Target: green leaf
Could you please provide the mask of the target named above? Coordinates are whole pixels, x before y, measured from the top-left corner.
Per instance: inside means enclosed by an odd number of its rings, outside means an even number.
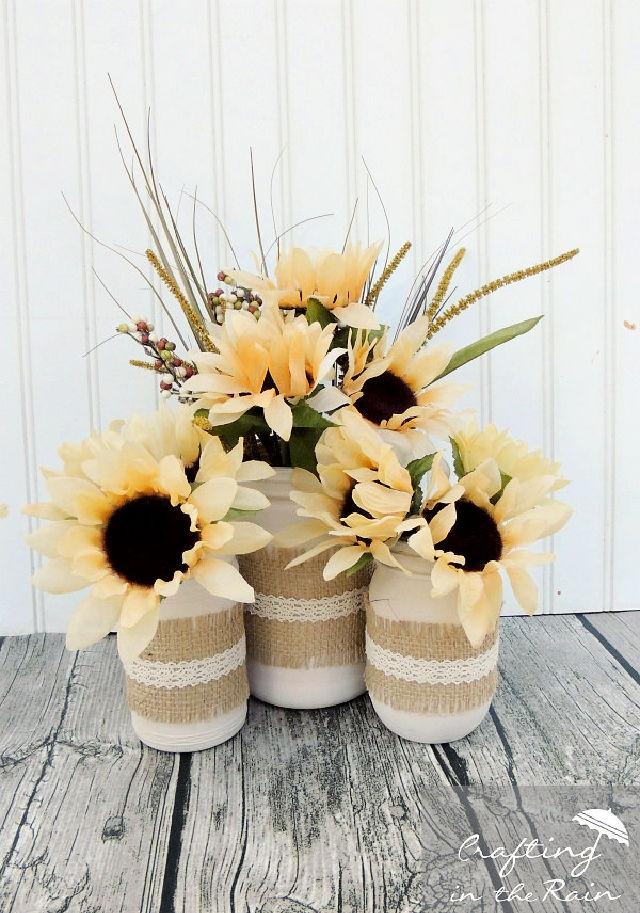
[[[491,498],[491,503],[495,505],[499,500],[503,493],[506,486],[511,480],[511,476],[501,470],[500,469],[501,481],[501,487],[499,491]]]
[[[408,463],[406,468],[410,475],[414,486],[419,483],[423,476],[431,469],[435,454],[433,453],[414,460]]]
[[[458,444],[452,437],[450,441],[452,449],[454,470],[458,479],[462,478],[466,474],[465,469]]]
[[[243,510],[235,508],[230,508],[226,515],[224,516],[223,521],[229,522],[246,520],[251,517],[259,513],[259,510]]]
[[[336,318],[331,311],[327,309],[316,298],[310,298],[307,303],[306,314],[306,319],[309,324],[316,322],[320,324],[323,328],[329,324],[337,322]]]
[[[430,454],[414,460],[407,464],[406,468],[410,475],[414,491],[410,508],[410,514],[414,515],[418,513],[421,507],[423,494],[420,483],[425,474],[431,469],[435,454]]]
[[[305,400],[302,400],[292,407],[293,421],[293,426],[297,428],[306,428],[323,430],[329,427],[333,427],[334,423],[329,420],[309,405]]]
[[[293,428],[289,443],[289,447],[291,466],[305,469],[315,474],[317,469],[316,445],[322,433],[322,429],[302,428]]]
[[[365,567],[373,561],[373,556],[369,553],[364,553],[353,566],[346,571],[347,576],[352,576]]]
[[[446,368],[436,380],[446,376],[459,368],[463,365],[481,356],[496,347],[510,341],[520,335],[527,333],[539,323],[543,315],[541,315],[498,330],[455,352]]]
[[[227,424],[212,427],[211,434],[219,437],[228,445],[235,446],[240,438],[252,433],[265,432],[270,432],[270,429],[262,415],[258,412],[248,411],[234,422]]]

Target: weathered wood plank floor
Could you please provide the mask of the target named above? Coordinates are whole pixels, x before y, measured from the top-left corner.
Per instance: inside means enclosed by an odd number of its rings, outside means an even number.
[[[210,751],[175,757],[141,747],[131,731],[122,695],[122,676],[113,641],[79,654],[66,653],[60,636],[5,638],[0,647],[0,913],[135,913],[139,911],[199,913],[383,913],[446,913],[451,910],[604,910],[634,913],[640,908],[640,674],[640,612],[626,614],[505,619],[502,627],[500,687],[489,716],[470,738],[451,745],[421,746],[399,740],[380,725],[366,697],[332,710],[311,712],[282,711],[252,700],[247,725],[233,741]],[[570,846],[575,854],[592,845],[597,834],[571,821],[575,814],[589,808],[613,809],[629,830],[629,848],[602,837],[586,873],[570,876],[577,861],[565,853],[558,858],[525,858],[524,849],[506,872],[503,859],[485,859],[459,847],[475,833],[485,856],[502,845],[509,851],[535,838],[548,849]],[[585,893],[608,892],[594,903]]]

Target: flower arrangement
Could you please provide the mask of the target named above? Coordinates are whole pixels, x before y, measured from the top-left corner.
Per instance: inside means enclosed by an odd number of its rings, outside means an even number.
[[[225,557],[261,549],[272,536],[254,523],[242,518],[267,506],[264,494],[241,483],[265,478],[272,472],[264,462],[243,461],[242,442],[227,453],[219,439],[205,434],[182,413],[174,414],[165,409],[148,419],[135,415],[121,427],[112,427],[103,435],[95,434],[79,444],[61,447],[62,470],[43,473],[51,501],[27,506],[26,513],[49,522],[27,538],[30,545],[49,559],[34,576],[34,585],[54,595],[90,588],[90,593],[78,605],[67,629],[67,644],[70,649],[83,649],[116,629],[119,652],[125,661],[140,655],[156,633],[160,600],[175,594],[183,581],[193,576],[211,595],[252,602],[253,590]]]
[[[501,288],[559,266],[576,256],[577,249],[494,280],[456,299],[451,282],[465,255],[464,247],[451,252],[452,231],[418,274],[400,311],[396,333],[379,322],[376,308],[389,280],[412,247],[408,240],[390,258],[389,241],[363,245],[349,238],[332,250],[312,251],[284,243],[282,231],[265,252],[253,182],[258,251],[254,271],[242,269],[225,227],[219,222],[234,261],[209,279],[198,248],[194,203],[192,245],[183,239],[175,210],[159,184],[150,154],[140,154],[121,108],[134,165],[119,146],[123,164],[154,243],[145,256],[158,281],[119,250],[149,286],[169,336],[162,336],[147,317],[127,315],[116,331],[140,347],[143,355],[130,363],[157,375],[162,395],[173,402],[150,418],[135,416],[60,452],[63,469],[44,473],[51,502],[29,506],[28,513],[49,522],[29,537],[30,544],[50,559],[35,575],[35,584],[52,594],[91,588],[70,622],[66,643],[73,649],[84,647],[116,629],[120,654],[129,662],[146,650],[158,630],[159,606],[192,577],[214,596],[251,603],[255,591],[227,557],[248,554],[268,546],[297,550],[287,565],[292,569],[323,554],[323,581],[361,572],[373,563],[411,573],[405,556],[419,557],[429,570],[431,599],[457,594],[457,617],[472,648],[478,648],[496,625],[502,602],[502,578],[505,573],[521,606],[530,614],[537,606],[537,589],[527,567],[552,560],[551,554],[530,552],[528,545],[561,529],[571,511],[552,497],[564,483],[557,466],[495,428],[463,421],[453,408],[464,387],[449,378],[461,366],[535,328],[541,316],[504,327],[459,349],[433,340],[459,313]],[[264,493],[243,483],[261,483],[278,469],[292,470],[290,500],[296,520],[272,534],[246,518],[270,505]]]

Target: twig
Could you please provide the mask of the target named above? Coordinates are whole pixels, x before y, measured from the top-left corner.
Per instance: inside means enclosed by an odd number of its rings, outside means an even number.
[[[210,213],[216,221],[222,231],[228,246],[234,258],[237,267],[240,271],[241,267],[237,255],[224,224],[218,215],[202,200],[197,200],[186,191],[185,194],[196,202]]]
[[[101,240],[86,228],[72,209],[64,193],[62,193],[64,201],[70,213],[82,231],[96,242],[100,246],[106,249],[120,257],[133,269],[138,272],[154,294],[158,299],[163,311],[170,321],[180,341],[187,351],[190,347],[181,333],[170,310],[167,307],[156,289],[142,269],[119,250]]]
[[[278,235],[272,242],[264,255],[268,256],[270,252],[279,240],[294,229],[308,222],[319,219],[334,216],[334,213],[327,213],[314,216],[308,217],[297,222],[290,226]]]
[[[385,219],[387,230],[387,244],[383,269],[384,270],[387,265],[390,247],[390,224],[386,208],[379,190],[374,180],[371,172],[363,156],[362,158],[363,164],[380,203]]]
[[[255,181],[255,177],[252,146],[250,148],[250,162],[253,200],[255,221],[259,250],[261,255],[262,267],[264,271],[264,274],[267,278],[269,274],[262,243],[258,211]]]
[[[354,205],[346,234],[342,248],[341,252],[344,253],[346,248],[351,231],[355,216],[358,203],[358,199],[357,196]]]
[[[277,244],[277,256],[280,257],[280,247],[279,243],[280,235],[278,235],[274,208],[273,195],[273,190],[275,174],[278,165],[283,155],[285,147],[283,146],[274,163],[271,175],[270,184],[270,207],[275,240]]]

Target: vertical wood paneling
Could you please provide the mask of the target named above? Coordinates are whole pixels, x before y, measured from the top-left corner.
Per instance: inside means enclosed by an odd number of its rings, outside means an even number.
[[[417,104],[410,89],[411,56],[409,4],[369,3],[365,0],[354,0],[352,7],[352,24],[354,44],[353,77],[355,85],[355,129],[357,141],[358,177],[358,198],[364,225],[360,222],[361,237],[372,242],[384,238],[386,251],[386,228],[384,216],[374,188],[367,179],[366,163],[380,192],[391,226],[390,257],[408,239],[419,242],[413,235],[416,214],[422,210],[415,194],[414,165],[415,159],[412,147],[420,144]],[[417,258],[417,251],[413,258],[407,258],[385,289],[380,299],[379,312],[381,319],[393,323],[401,309],[408,278],[414,273],[411,264]]]
[[[639,86],[637,55],[640,44],[640,6],[633,0],[616,0],[610,7],[611,20],[608,28],[611,42],[609,86],[610,170],[611,189],[610,232],[610,281],[611,329],[610,374],[616,387],[609,400],[614,422],[610,429],[610,460],[613,464],[612,527],[610,531],[613,554],[611,580],[613,584],[612,605],[616,608],[631,608],[640,605],[640,584],[638,578],[638,518],[640,514],[640,485],[638,481],[638,391],[640,387],[640,303],[637,292],[638,202],[640,198],[640,172],[636,164],[640,145],[640,120],[637,113]]]
[[[286,66],[280,80],[288,102],[287,127],[284,136],[284,154],[279,167],[278,183],[289,183],[287,211],[280,215],[278,222],[284,228],[303,219],[331,213],[332,217],[314,220],[297,229],[282,241],[304,244],[327,245],[337,236],[342,244],[354,189],[351,185],[349,155],[345,156],[351,132],[349,63],[344,61],[344,50],[336,37],[342,34],[342,3],[338,0],[304,3],[287,3],[282,12],[286,11],[286,29],[279,39],[279,55],[286,58]],[[323,162],[310,181],[308,163],[314,160]],[[300,41],[300,34],[313,34],[315,40],[309,43]],[[323,79],[303,77],[306,71],[310,74],[323,73]]]
[[[606,527],[606,500],[610,482],[606,473],[606,430],[604,388],[606,353],[605,289],[604,265],[606,192],[603,165],[603,46],[601,5],[570,0],[564,4],[549,4],[549,117],[551,152],[550,175],[551,223],[549,240],[554,250],[580,245],[580,259],[550,276],[549,312],[552,319],[553,349],[545,353],[548,370],[552,371],[546,420],[552,424],[552,455],[561,459],[572,484],[563,494],[577,508],[570,534],[556,537],[555,548],[558,558],[554,579],[556,609],[563,610],[578,605],[592,610],[609,604],[609,588],[603,562]],[[580,22],[580,40],[576,40],[576,22]]]
[[[8,598],[0,613],[2,629],[10,634],[41,629],[43,599],[30,586],[29,578],[36,565],[36,558],[26,552],[21,536],[33,526],[18,514],[22,503],[35,497],[36,464],[35,459],[35,433],[32,404],[28,274],[25,245],[19,98],[16,80],[15,3],[6,0],[2,8],[2,40],[3,56],[0,118],[3,128],[0,132],[0,203],[4,217],[0,221],[0,312],[2,319],[0,338],[0,356],[4,376],[12,380],[1,399],[0,412],[4,453],[10,456],[1,475],[0,497],[9,507],[11,515],[0,524],[0,546]]]
[[[146,271],[144,252],[148,236],[117,151],[114,128],[126,149],[125,134],[108,80],[109,73],[140,141],[144,141],[146,123],[143,61],[140,46],[141,21],[139,7],[124,0],[114,0],[110,5],[82,3],[85,115],[87,133],[85,154],[88,165],[88,188],[85,194],[85,222],[98,239],[111,245],[124,245],[125,250],[119,249],[139,267]],[[128,366],[128,360],[141,354],[128,339],[117,338],[99,346],[95,352],[100,388],[100,424],[104,429],[113,419],[122,418],[133,407],[141,411],[152,409],[156,401],[155,386],[146,373]],[[117,254],[90,240],[90,254],[98,274],[128,313],[152,316],[155,307],[151,293],[138,273]],[[102,343],[113,335],[115,326],[125,318],[95,277],[90,275],[96,310],[96,341]],[[79,201],[70,198],[70,202],[77,210]],[[132,158],[127,150],[127,164]]]
[[[384,0],[192,0],[180,8],[166,0],[113,0],[108,4],[61,0],[46,4],[3,0],[3,83],[0,104],[0,267],[2,276],[0,358],[12,383],[1,404],[6,457],[0,499],[11,502],[12,516],[0,524],[0,549],[8,570],[8,602],[0,607],[0,632],[62,627],[76,597],[46,600],[29,590],[30,557],[20,538],[28,523],[18,513],[21,502],[42,495],[35,467],[53,463],[58,443],[157,402],[156,381],[125,363],[138,352],[123,338],[107,342],[83,360],[83,353],[111,335],[122,316],[92,274],[93,266],[130,313],[155,313],[152,292],[130,266],[78,230],[60,198],[63,190],[78,217],[97,238],[118,245],[145,271],[148,236],[120,164],[112,130],[118,116],[106,75],[110,71],[140,145],[145,145],[147,107],[152,108],[151,143],[161,179],[188,235],[193,191],[222,218],[247,266],[256,247],[248,147],[253,147],[264,246],[273,238],[269,180],[281,150],[272,190],[277,228],[329,211],[335,216],[298,227],[289,240],[309,244],[340,244],[357,196],[359,200],[353,238],[383,237],[384,221],[361,160],[369,164],[390,216],[393,250],[409,237],[415,248],[386,290],[380,313],[393,322],[414,272],[453,227],[469,251],[455,281],[460,294],[504,272],[579,244],[580,258],[551,275],[503,291],[460,317],[441,337],[457,347],[487,331],[544,311],[544,324],[533,333],[459,373],[472,386],[461,402],[559,459],[573,483],[565,494],[577,510],[573,522],[554,544],[559,562],[542,579],[545,612],[640,607],[635,528],[640,502],[636,473],[640,329],[635,284],[638,119],[635,111],[640,80],[635,59],[640,33],[640,15],[633,1],[455,0],[446,4]],[[209,280],[232,259],[213,217],[201,206],[197,214],[198,234]]]
[[[495,0],[485,6],[483,18],[484,152],[483,176],[486,200],[506,209],[482,228],[484,275],[496,277],[550,255],[541,241],[541,220],[546,188],[541,180],[541,165],[540,68],[539,18],[537,5],[523,0]],[[530,334],[515,341],[510,348],[499,349],[486,359],[486,397],[491,420],[501,428],[509,428],[514,435],[540,448],[544,445],[544,400],[539,395],[544,376],[544,328],[539,326]],[[518,286],[507,288],[487,300],[485,328],[488,332],[544,312],[541,291],[546,276]],[[549,587],[543,576],[546,569],[540,569],[544,610],[550,610]],[[527,364],[526,370],[515,370],[520,358]]]
[[[477,149],[476,36],[473,5],[465,0],[456,0],[448,4],[418,4],[420,41],[419,70],[422,114],[421,118],[424,208],[424,248],[420,255],[424,261],[443,241],[451,227],[458,229],[451,250],[465,245],[467,253],[454,279],[454,287],[460,296],[482,283],[487,278],[480,268],[477,254],[478,224],[486,220],[492,210],[474,218],[479,212],[476,172]],[[472,307],[438,335],[435,340],[450,342],[457,349],[481,333],[480,310]],[[468,386],[468,392],[460,401],[462,407],[480,410],[481,366],[475,361],[457,373],[457,379]]]

